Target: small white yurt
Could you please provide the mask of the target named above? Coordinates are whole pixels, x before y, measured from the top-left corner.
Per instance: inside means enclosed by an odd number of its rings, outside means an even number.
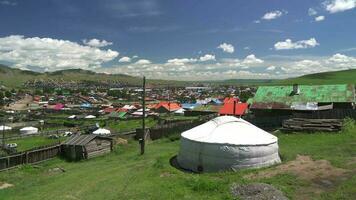
[[[181,108],[177,110],[173,113],[179,115],[184,115],[185,109]]]
[[[38,132],[38,128],[34,127],[25,127],[21,129],[20,128],[20,133],[23,134],[28,135],[33,134],[37,134]]]
[[[67,118],[69,119],[76,119],[77,116],[76,115],[72,115]]]
[[[244,168],[256,168],[269,166],[281,162],[278,151],[278,138],[267,132],[242,119],[231,116],[220,116],[210,121],[182,133],[181,136],[181,144],[179,153],[177,159],[179,166],[185,169],[197,172],[213,172],[231,170],[235,171]]]
[[[89,115],[84,117],[86,118],[84,119],[93,119],[97,117],[93,115]]]
[[[98,129],[93,132],[93,134],[100,135],[107,135],[111,134],[111,131],[107,129],[101,128]]]
[[[7,131],[12,130],[12,127],[1,125],[0,126],[0,132],[3,131]]]

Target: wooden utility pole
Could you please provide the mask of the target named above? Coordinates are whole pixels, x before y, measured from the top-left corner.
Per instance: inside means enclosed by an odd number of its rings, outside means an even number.
[[[2,146],[4,149],[6,145],[5,138],[5,118],[3,118],[3,123],[2,138]]]
[[[143,83],[142,100],[142,110],[143,108],[142,117],[142,137],[139,141],[141,150],[141,155],[143,155],[145,151],[145,143],[146,135],[145,118],[146,111],[145,106],[145,95],[146,87],[145,89],[146,79],[144,75],[143,77]]]

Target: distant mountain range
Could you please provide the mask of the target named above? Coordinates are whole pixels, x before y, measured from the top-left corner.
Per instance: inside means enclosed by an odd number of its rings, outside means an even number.
[[[121,74],[113,74],[97,73],[92,71],[79,69],[73,69],[63,70],[52,72],[46,72],[42,73],[8,67],[0,64],[0,84],[4,85],[8,87],[21,87],[25,82],[37,80],[38,81],[45,80],[57,81],[80,82],[84,81],[89,82],[94,82],[117,81],[132,86],[137,86],[142,85],[142,78]],[[175,81],[159,80],[151,80],[153,79],[147,81],[148,84],[158,85],[181,85],[186,82]]]
[[[143,78],[120,74],[111,74],[97,73],[89,70],[75,69],[63,70],[52,72],[47,72],[43,73],[23,70],[12,68],[0,64],[0,85],[4,85],[8,87],[21,87],[26,81],[41,80],[48,80],[69,81],[73,82],[78,81],[101,82],[102,81],[119,81],[128,85],[136,85],[138,86],[142,84],[142,79]],[[351,69],[349,70],[319,73],[306,75],[299,77],[280,80],[272,79],[232,79],[217,81],[203,81],[193,82],[181,81],[159,80],[153,79],[147,80],[148,84],[157,85],[168,85],[185,86],[195,84],[202,84],[207,83],[211,84],[236,85],[276,85],[281,84],[281,85],[298,83],[299,84],[327,84],[356,83],[356,69]]]

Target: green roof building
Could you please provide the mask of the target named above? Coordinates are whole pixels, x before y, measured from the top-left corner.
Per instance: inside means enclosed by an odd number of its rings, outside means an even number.
[[[354,85],[340,84],[335,85],[304,85],[282,86],[260,86],[257,91],[254,97],[248,100],[251,109],[274,109],[297,110],[316,110],[331,109],[339,107],[346,108],[352,108],[352,105],[355,101],[355,89]]]
[[[110,112],[112,113],[108,114],[108,117],[111,118],[122,119],[126,119],[126,116],[127,112]]]

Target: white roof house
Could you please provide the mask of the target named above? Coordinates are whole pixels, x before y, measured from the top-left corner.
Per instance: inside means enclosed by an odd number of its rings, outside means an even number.
[[[212,172],[230,170],[237,170],[243,168],[255,168],[268,166],[281,162],[278,152],[278,138],[242,119],[231,116],[222,116],[182,133],[181,136],[181,147],[177,158],[179,164],[182,168],[198,172]]]
[[[72,115],[67,118],[69,119],[75,119],[76,117],[76,115]]]
[[[107,129],[101,128],[97,129],[97,130],[93,132],[93,134],[100,135],[107,135],[111,134],[111,131]]]
[[[175,114],[179,114],[183,115],[185,111],[185,109],[181,108],[179,109],[174,112]]]
[[[129,110],[136,109],[136,107],[132,105],[125,105],[121,108]]]
[[[25,127],[21,129],[20,128],[20,133],[22,134],[26,134],[28,135],[33,134],[37,134],[38,132],[38,128],[34,127]]]

